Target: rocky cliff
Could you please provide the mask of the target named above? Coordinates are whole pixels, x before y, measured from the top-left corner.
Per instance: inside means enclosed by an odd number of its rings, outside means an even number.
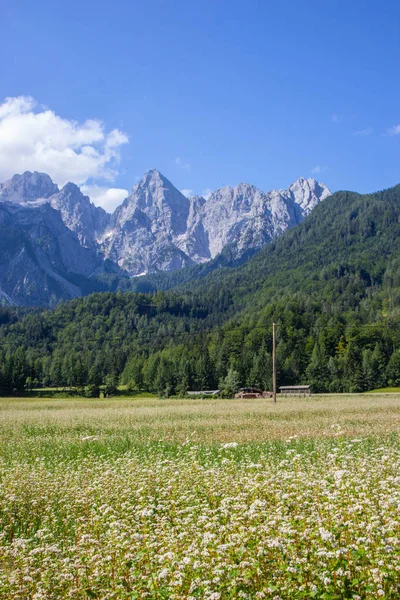
[[[97,207],[72,183],[68,183],[60,190],[46,174],[36,172],[13,176],[10,180],[0,185],[0,303],[12,301],[21,304],[44,304],[84,294],[91,290],[90,280],[102,273],[134,276],[161,271],[177,270],[189,265],[206,262],[228,247],[232,256],[239,257],[255,251],[289,228],[299,224],[315,205],[331,194],[326,186],[312,179],[299,179],[286,190],[275,190],[264,192],[249,184],[221,188],[205,199],[199,195],[188,199],[167,179],[155,169],[148,172],[132,189],[128,196],[112,215]]]

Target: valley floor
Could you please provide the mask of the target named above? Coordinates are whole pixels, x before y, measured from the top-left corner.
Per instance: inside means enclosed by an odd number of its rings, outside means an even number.
[[[304,598],[399,598],[400,586],[400,394],[314,396],[310,399],[251,400],[61,399],[0,399],[0,599],[28,599],[93,598],[106,599],[161,598],[169,599]]]
[[[125,444],[127,449],[138,443],[154,441],[183,443],[188,437],[192,442],[208,444],[230,442],[245,443],[284,439],[294,435],[309,438],[334,436],[333,424],[340,425],[347,436],[362,435],[385,435],[391,432],[400,432],[400,393],[376,393],[372,394],[323,394],[305,398],[279,398],[276,405],[269,399],[163,399],[142,397],[101,399],[68,398],[62,399],[0,398],[0,440],[7,443],[10,432],[23,438],[28,434],[31,439],[58,445],[67,441],[77,443],[84,435],[95,435],[97,442],[111,447],[116,442]]]

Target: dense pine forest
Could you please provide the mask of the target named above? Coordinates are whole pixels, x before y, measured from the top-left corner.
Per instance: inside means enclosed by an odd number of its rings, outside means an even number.
[[[0,391],[2,395],[21,394],[33,387],[51,386],[68,388],[75,393],[97,396],[101,386],[111,395],[120,384],[133,391],[145,390],[162,395],[184,394],[189,389],[221,389],[227,396],[244,384],[271,388],[272,364],[272,321],[277,323],[278,384],[310,383],[315,392],[357,392],[388,385],[400,385],[400,186],[385,191],[367,195],[339,191],[320,204],[300,226],[288,232],[240,266],[226,268],[224,260],[174,273],[142,278],[131,285],[152,293],[116,292],[98,293],[60,305],[51,310],[2,308],[0,312]]]

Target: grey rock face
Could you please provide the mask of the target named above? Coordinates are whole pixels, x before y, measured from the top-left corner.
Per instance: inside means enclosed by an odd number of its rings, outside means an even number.
[[[150,170],[140,182],[133,187],[129,195],[113,214],[108,227],[99,239],[100,247],[106,256],[132,275],[136,275],[161,270],[175,270],[194,263],[192,258],[178,247],[176,239],[185,234],[190,210],[190,201],[156,170]]]
[[[90,200],[88,196],[83,195],[79,187],[72,183],[67,183],[59,192],[51,196],[48,200],[52,207],[60,212],[64,224],[72,231],[76,233],[81,243],[84,247],[93,248],[97,248],[97,239],[108,224],[110,219],[110,215],[100,207],[96,207]]]
[[[48,198],[59,191],[57,185],[53,183],[50,177],[44,173],[32,172],[27,171],[21,175],[19,174],[14,175],[11,179],[0,185],[0,201],[4,201],[22,203],[26,203],[39,198]]]
[[[51,298],[55,300],[67,299],[83,295],[80,286],[82,281],[104,271],[106,263],[96,250],[85,248],[80,244],[78,237],[65,226],[59,212],[55,210],[47,203],[36,207],[24,206],[8,203],[0,203],[0,288],[4,296],[19,304],[48,304]]]
[[[68,184],[60,191],[47,174],[26,172],[21,175],[17,175],[0,186],[0,302],[13,302],[19,304],[47,304],[51,302],[83,295],[83,289],[90,289],[89,279],[98,274],[106,272],[120,272],[117,266],[105,260],[98,247],[96,237],[107,225],[110,216],[102,209],[95,207],[75,184]]]
[[[330,195],[328,188],[322,184],[318,184],[314,179],[299,179],[286,190],[275,190],[265,193],[249,184],[240,184],[234,188],[226,187],[216,191],[209,196],[203,208],[204,214],[202,221],[210,241],[210,254],[213,259],[228,244],[236,246],[238,254],[248,250],[260,248],[266,243],[289,228],[299,224],[318,202]]]
[[[93,248],[97,247],[97,238],[104,230],[110,219],[110,215],[100,207],[96,207],[87,196],[83,195],[79,187],[72,183],[68,183],[60,190],[47,174],[27,171],[21,175],[15,175],[8,181],[0,185],[0,202],[11,202],[26,206],[34,207],[48,202],[52,207],[60,212],[63,222],[70,230],[75,232],[83,246]]]
[[[46,174],[25,172],[0,185],[0,302],[12,301],[28,304],[48,304],[50,298],[63,299],[83,294],[85,290],[90,290],[90,285],[81,283],[100,273],[128,273],[132,276],[159,271],[173,270],[212,259],[228,246],[237,258],[258,249],[289,228],[298,224],[316,205],[330,194],[326,186],[311,179],[300,178],[286,190],[273,190],[266,193],[249,184],[240,184],[233,188],[228,186],[215,191],[206,199],[200,196],[187,198],[156,170],[151,170],[132,189],[129,195],[112,215],[97,207],[73,183],[68,183],[60,190]]]
[[[224,187],[212,193],[207,200],[198,196],[188,199],[156,170],[152,170],[135,186],[122,205],[115,212],[108,227],[99,239],[100,246],[105,255],[128,271],[132,276],[159,270],[172,270],[194,263],[204,262],[216,256],[228,245],[233,246],[238,257],[249,250],[257,250],[290,227],[297,225],[312,209],[319,202],[330,195],[328,188],[312,179],[299,179],[286,190],[272,191],[265,193],[250,184],[240,184],[234,188]]]

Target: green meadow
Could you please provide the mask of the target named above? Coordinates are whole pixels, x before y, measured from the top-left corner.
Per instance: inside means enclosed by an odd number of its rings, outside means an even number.
[[[314,396],[310,399],[250,400],[160,400],[152,398],[91,400],[79,399],[0,399],[0,598],[28,600],[71,598],[126,599],[277,599],[306,598],[337,599],[399,598],[400,589],[400,394]]]

